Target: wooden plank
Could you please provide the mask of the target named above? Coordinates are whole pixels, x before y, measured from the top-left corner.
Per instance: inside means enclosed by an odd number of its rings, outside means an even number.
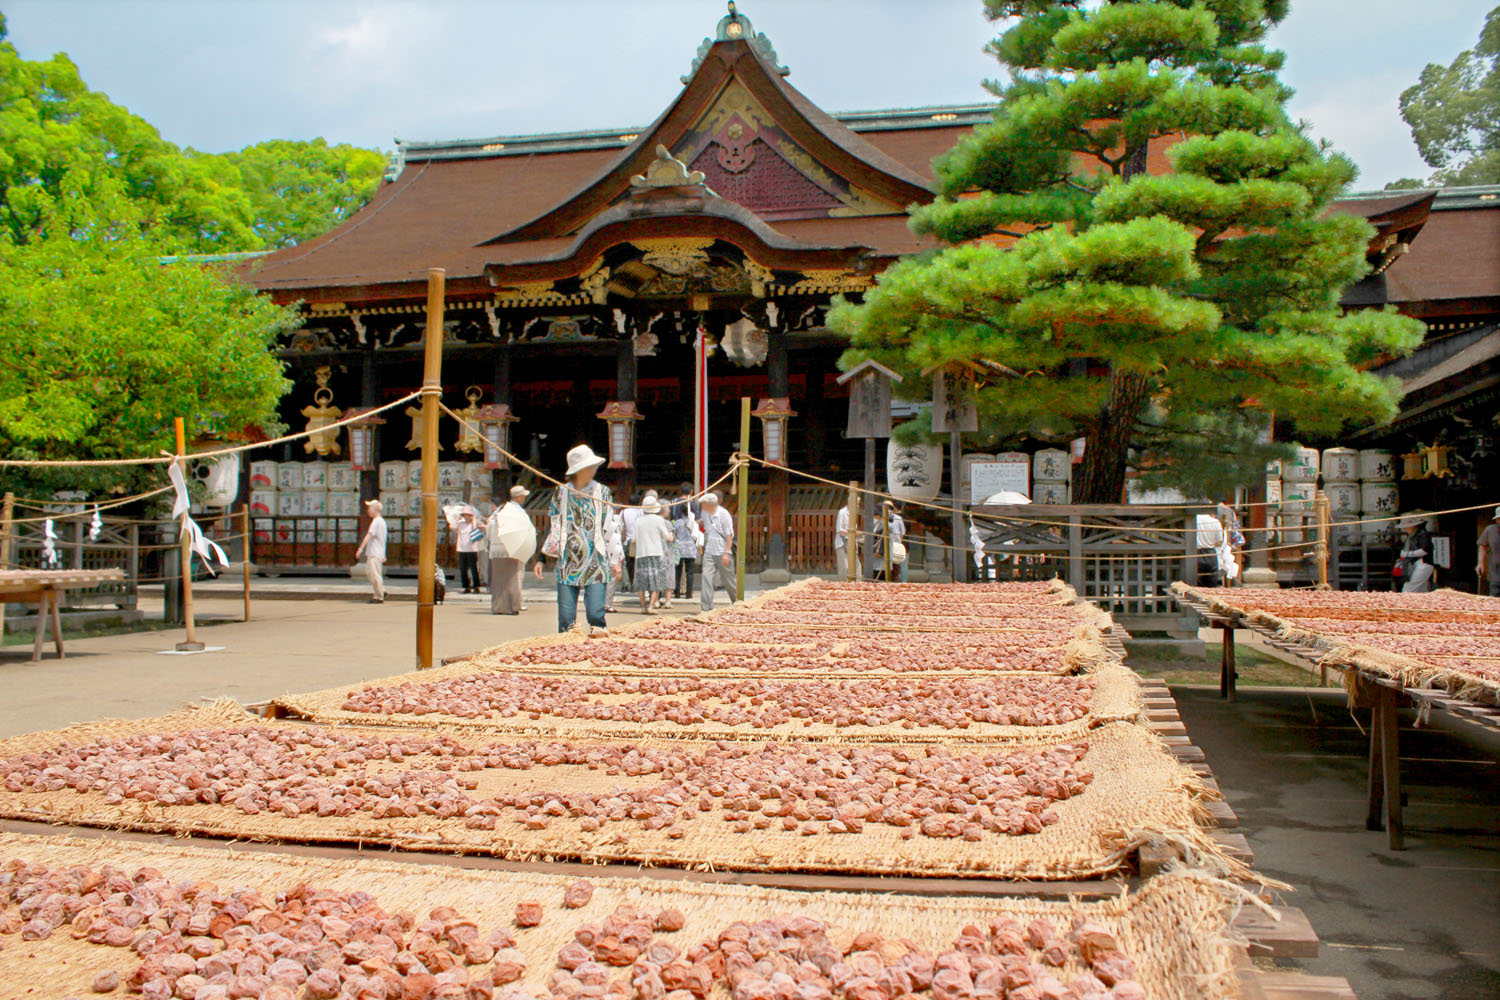
[[[1217,827],[1221,829],[1233,828],[1237,826],[1237,816],[1228,803],[1221,800],[1215,800],[1205,804],[1205,810],[1209,813]]]
[[[1119,896],[1127,884],[1120,878],[1048,881],[1007,881],[1003,880],[738,871],[703,871],[661,867],[647,868],[621,864],[595,864],[571,862],[520,862],[479,855],[458,855],[373,848],[368,850],[334,845],[271,842],[263,843],[198,836],[176,836],[5,820],[0,826],[5,832],[38,835],[63,835],[92,839],[126,840],[214,849],[232,845],[233,850],[348,860],[373,858],[416,865],[443,865],[465,869],[530,872],[582,878],[614,877],[722,884],[754,885],[792,890],[978,897],[1021,896],[1040,899],[1102,898]]]
[[[1148,721],[1148,726],[1152,731],[1162,735],[1187,736],[1186,726],[1180,721]]]
[[[1356,995],[1346,979],[1340,977],[1314,976],[1299,972],[1275,970],[1259,970],[1251,977],[1264,1000],[1357,1000]]]
[[[1295,907],[1275,907],[1279,919],[1274,919],[1258,907],[1247,907],[1240,911],[1233,923],[1234,930],[1242,934],[1249,941],[1249,952],[1252,957],[1291,958],[1316,958],[1319,953],[1319,939],[1303,912]]]
[[[1247,838],[1242,834],[1218,830],[1210,831],[1212,838],[1228,856],[1247,865],[1253,864],[1254,854]]]

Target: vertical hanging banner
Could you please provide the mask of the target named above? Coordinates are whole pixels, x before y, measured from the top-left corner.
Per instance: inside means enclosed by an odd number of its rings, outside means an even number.
[[[695,340],[694,442],[693,474],[695,491],[703,491],[708,483],[708,395],[707,360],[709,349],[707,342],[707,332],[700,324]]]

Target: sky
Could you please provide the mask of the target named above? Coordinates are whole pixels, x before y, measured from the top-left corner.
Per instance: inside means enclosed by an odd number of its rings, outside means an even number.
[[[217,153],[271,138],[324,139],[391,150],[395,139],[428,140],[645,125],[674,99],[698,45],[725,11],[715,0],[18,0],[0,0],[11,41],[27,59],[68,52],[89,85],[148,120],[174,143]],[[1290,109],[1362,168],[1356,189],[1375,189],[1396,178],[1428,174],[1398,112],[1398,96],[1430,61],[1445,64],[1476,41],[1490,0],[1293,0],[1293,11],[1271,40],[1289,55],[1284,80],[1298,90]],[[796,86],[827,111],[986,102],[980,81],[998,74],[998,65],[981,51],[996,29],[983,19],[981,0],[742,0],[739,11],[770,38]]]

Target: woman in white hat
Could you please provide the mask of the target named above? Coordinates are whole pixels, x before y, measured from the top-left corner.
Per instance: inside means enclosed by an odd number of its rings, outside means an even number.
[[[578,445],[567,453],[566,483],[554,497],[549,507],[550,529],[542,554],[557,559],[556,572],[558,592],[559,632],[567,632],[575,626],[579,593],[584,599],[586,619],[591,628],[605,629],[606,584],[611,571],[608,558],[612,532],[612,495],[610,490],[594,480],[598,467],[606,461],[585,445]],[[540,560],[535,567],[535,575],[541,580],[542,568]]]
[[[645,500],[641,514],[636,520],[634,530],[635,573],[632,580],[639,597],[643,614],[654,614],[653,602],[664,595],[672,584],[670,564],[667,556],[669,546],[673,546],[675,541],[673,528],[661,515],[664,507],[654,495]]]
[[[1401,519],[1400,525],[1408,533],[1396,568],[1402,579],[1401,591],[1409,593],[1425,593],[1434,589],[1435,570],[1431,560],[1432,543],[1425,516],[1418,514]]]

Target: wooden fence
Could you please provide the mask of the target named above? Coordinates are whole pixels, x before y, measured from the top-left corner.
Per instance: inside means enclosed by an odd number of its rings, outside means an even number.
[[[88,539],[90,524],[86,516],[54,519],[54,549],[59,561],[51,568],[66,569],[120,568],[124,574],[123,580],[109,581],[92,588],[66,590],[65,602],[68,607],[113,607],[129,611],[137,608],[139,583],[143,574],[143,566],[153,564],[152,525],[145,525],[147,542],[143,545],[142,524],[134,520],[103,517],[98,538]],[[12,525],[13,562],[17,567],[43,568],[44,539],[44,522],[27,520]]]

